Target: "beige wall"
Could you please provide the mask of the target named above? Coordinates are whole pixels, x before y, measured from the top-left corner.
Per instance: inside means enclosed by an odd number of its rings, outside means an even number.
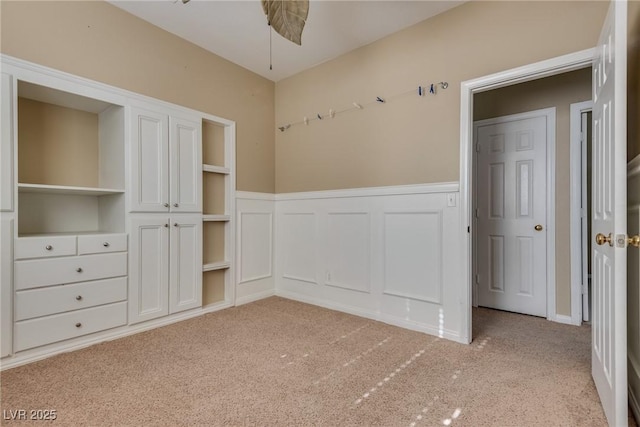
[[[556,107],[556,232],[555,238],[556,250],[556,309],[558,314],[571,316],[570,223],[570,104],[591,99],[591,68],[577,71],[479,94],[474,97],[474,119],[479,120],[552,107]]]
[[[52,2],[0,1],[1,22],[0,49],[3,53],[40,64],[236,121],[237,125],[237,189],[249,191],[274,192],[274,83],[131,15],[105,2],[96,1]]]
[[[276,88],[276,125],[300,121],[305,114],[310,117],[357,102],[366,103],[378,96],[389,97],[431,82],[449,81],[449,89],[440,91],[437,96],[407,95],[380,105],[338,115],[334,118],[297,126],[276,134],[276,193],[287,192],[452,181],[459,181],[459,145],[460,85],[462,81],[595,46],[607,8],[607,2],[492,2],[472,1],[393,35],[277,83]]]

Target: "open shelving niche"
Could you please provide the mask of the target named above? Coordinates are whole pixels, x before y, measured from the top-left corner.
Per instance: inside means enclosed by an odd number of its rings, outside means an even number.
[[[18,236],[52,234],[112,233],[125,231],[124,163],[125,125],[124,106],[24,81],[17,81],[18,131],[17,135],[18,157]]]
[[[203,189],[203,307],[214,307],[219,304],[232,302],[234,295],[233,258],[234,253],[233,228],[233,213],[235,209],[235,123],[212,117],[204,117],[202,127]]]

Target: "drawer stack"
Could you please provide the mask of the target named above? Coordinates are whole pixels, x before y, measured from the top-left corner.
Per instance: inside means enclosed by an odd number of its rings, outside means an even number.
[[[98,234],[94,235],[78,235],[23,237],[16,239],[15,250],[15,266],[14,351],[20,351],[124,325],[127,321],[127,234]]]

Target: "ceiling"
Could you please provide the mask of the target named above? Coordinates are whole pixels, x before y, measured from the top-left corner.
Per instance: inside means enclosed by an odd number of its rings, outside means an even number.
[[[110,3],[132,14],[273,81],[278,81],[359,47],[365,45],[459,5],[464,1],[346,0],[311,0],[308,17],[302,37],[302,46],[298,46],[273,32],[272,37],[272,57],[273,69],[269,70],[269,29],[259,0],[192,0],[185,4],[178,0],[141,0],[135,1],[109,0]]]

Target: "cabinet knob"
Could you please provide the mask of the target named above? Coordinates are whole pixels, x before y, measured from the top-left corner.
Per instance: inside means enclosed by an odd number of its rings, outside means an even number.
[[[180,225],[178,223],[174,223],[174,227],[178,227]]]
[[[83,299],[81,295],[77,295],[79,296],[76,296],[76,300],[79,301],[81,301]]]
[[[164,227],[169,227],[169,225],[170,224],[166,223],[165,222]]]
[[[76,272],[80,273],[84,270],[82,268],[78,267],[76,270]]]
[[[169,207],[169,203],[164,203],[164,207],[168,208]]]
[[[79,328],[83,325],[79,322],[75,324],[76,328]]]
[[[46,245],[45,248],[47,251],[51,251],[53,248],[53,246],[51,245]]]
[[[110,246],[109,242],[104,242],[103,245],[105,247],[109,247]]]
[[[179,207],[179,204],[178,203],[174,203],[173,207],[174,206],[175,207]]]

